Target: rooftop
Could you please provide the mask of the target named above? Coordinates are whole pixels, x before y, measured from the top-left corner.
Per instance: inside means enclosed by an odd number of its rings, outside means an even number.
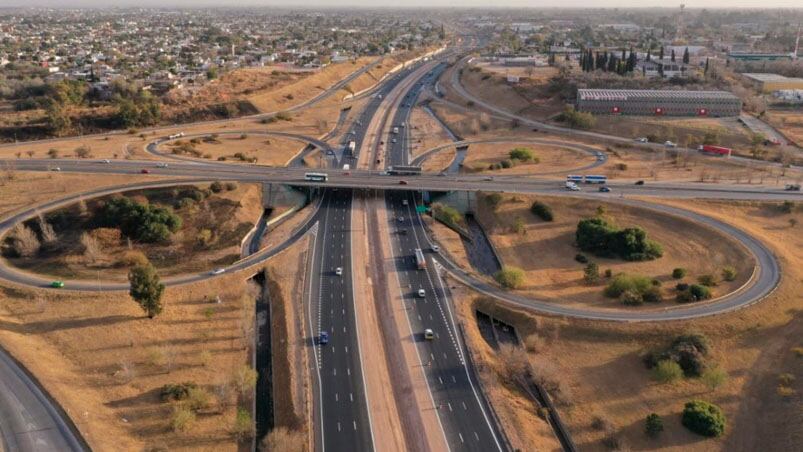
[[[739,99],[730,92],[722,91],[695,91],[673,90],[627,90],[605,89],[578,89],[578,98],[584,100],[626,100],[640,98],[644,99],[657,98],[663,99],[668,98],[689,100],[702,99]]]
[[[784,76],[779,74],[767,73],[743,73],[742,75],[746,77],[757,81],[764,82],[769,82],[792,81],[796,81],[803,82],[803,78],[792,78]]]

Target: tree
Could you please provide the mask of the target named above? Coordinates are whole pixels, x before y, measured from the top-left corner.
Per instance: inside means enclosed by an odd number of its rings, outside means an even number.
[[[659,60],[663,60],[664,58],[664,47],[662,46],[660,47],[659,56]]]
[[[646,417],[645,422],[645,433],[652,438],[656,438],[664,429],[662,420],[660,416],[656,413],[651,413]]]
[[[671,383],[683,377],[683,370],[677,362],[668,359],[659,361],[655,368],[653,370],[653,378],[661,383]]]
[[[533,214],[537,216],[544,221],[551,222],[554,218],[553,213],[550,207],[546,204],[540,201],[534,201],[532,204],[530,209]]]
[[[584,281],[588,284],[596,284],[600,278],[598,265],[594,262],[589,262],[584,268]]]
[[[491,193],[484,197],[485,202],[492,210],[496,210],[502,200],[502,195],[498,193]]]
[[[685,277],[687,273],[687,269],[683,268],[678,267],[678,268],[673,269],[672,274],[672,278],[677,279],[681,279]]]
[[[257,371],[247,365],[243,365],[237,369],[236,369],[232,377],[232,382],[235,387],[240,393],[241,395],[245,395],[249,391],[255,387],[258,377]]]
[[[34,257],[39,251],[41,245],[35,233],[28,227],[21,223],[20,223],[15,226],[10,235],[13,249],[19,257]]]
[[[686,47],[684,51],[682,59],[683,63],[688,64],[690,61],[690,56],[688,47]]]
[[[674,63],[675,61],[676,63],[675,51],[673,48],[671,51],[670,61]]]
[[[161,313],[163,308],[161,300],[165,287],[161,282],[154,266],[148,262],[143,265],[138,265],[131,269],[128,277],[130,284],[130,289],[129,294],[140,306],[145,312],[150,319]]]
[[[704,71],[704,75],[707,75],[709,70],[709,58],[706,58]]]
[[[55,101],[50,101],[45,108],[46,122],[52,133],[56,135],[61,135],[71,128],[72,122],[69,114],[66,109]]]
[[[251,415],[246,409],[238,408],[232,428],[232,434],[236,437],[238,441],[241,441],[252,436],[254,432],[254,424]]]
[[[691,431],[704,436],[713,437],[719,436],[724,432],[726,425],[726,419],[724,414],[718,406],[702,400],[694,400],[685,404],[682,414],[682,424]]]
[[[725,266],[722,270],[722,276],[723,280],[728,281],[734,281],[736,278],[737,274],[737,270],[732,266]]]

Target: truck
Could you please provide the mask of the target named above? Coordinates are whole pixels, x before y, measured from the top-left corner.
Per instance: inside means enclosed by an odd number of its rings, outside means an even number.
[[[388,169],[386,174],[393,175],[420,175],[422,172],[422,167],[418,166],[392,165]]]
[[[352,154],[355,152],[356,146],[356,142],[352,140],[347,143],[347,151]]]
[[[168,139],[172,140],[183,137],[185,136],[184,132],[178,132],[180,133],[173,134],[168,136]]]
[[[418,249],[415,249],[415,258],[417,269],[420,270],[426,269],[427,265],[423,252],[420,248],[416,248]]]
[[[696,149],[700,152],[713,155],[730,157],[732,153],[732,149],[726,147],[711,145],[701,145]]]
[[[398,127],[394,127],[392,130],[393,135],[394,134],[398,134],[399,133],[399,129]]]

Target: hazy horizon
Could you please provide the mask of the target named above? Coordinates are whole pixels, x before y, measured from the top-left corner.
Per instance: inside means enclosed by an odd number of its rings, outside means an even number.
[[[387,8],[392,9],[415,8],[482,8],[490,9],[517,8],[537,9],[542,8],[562,9],[579,8],[642,8],[676,9],[682,1],[674,5],[658,0],[548,0],[535,4],[530,0],[497,0],[492,2],[485,0],[464,0],[457,2],[446,0],[411,0],[402,5],[396,2],[378,2],[374,0],[317,0],[307,1],[300,5],[287,0],[241,0],[232,6],[209,0],[127,0],[115,1],[91,0],[36,0],[30,1],[13,0],[0,8],[29,7],[75,8],[153,7],[158,8],[206,8],[211,7],[226,8],[270,6],[285,8]],[[707,0],[696,2],[685,1],[686,9],[802,9],[800,0]]]

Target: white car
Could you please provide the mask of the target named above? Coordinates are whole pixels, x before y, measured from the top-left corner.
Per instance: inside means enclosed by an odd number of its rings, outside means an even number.
[[[664,144],[665,146],[671,148],[675,148],[677,146],[674,142],[667,140]]]
[[[433,245],[431,248],[433,252],[439,252],[440,248],[438,245]]]
[[[212,270],[211,273],[213,275],[217,275],[221,274],[225,272],[225,269],[223,268],[217,268],[219,269]]]
[[[434,340],[435,336],[433,330],[431,329],[425,329],[424,332],[424,339],[429,340]]]
[[[55,167],[50,170],[52,171],[61,171],[61,168],[59,167]]]
[[[579,186],[573,182],[566,182],[565,187],[567,189],[573,191],[579,191],[581,190]]]
[[[109,164],[111,163],[109,159],[104,159],[100,162],[105,164]]]
[[[418,297],[423,298],[427,297],[426,296],[426,293],[424,289],[419,289],[417,293]]]
[[[492,176],[487,176],[483,178],[483,180],[488,181],[493,181],[494,179],[494,177]]]
[[[156,166],[159,168],[167,168],[169,164],[162,162],[159,163],[158,162]]]
[[[635,139],[636,142],[645,143],[649,142],[649,139],[645,137],[640,137]]]
[[[391,141],[393,142],[391,143],[397,143],[397,141],[394,137]]]
[[[343,272],[343,271],[342,267],[337,267],[335,271],[335,274],[338,276],[342,276]]]

